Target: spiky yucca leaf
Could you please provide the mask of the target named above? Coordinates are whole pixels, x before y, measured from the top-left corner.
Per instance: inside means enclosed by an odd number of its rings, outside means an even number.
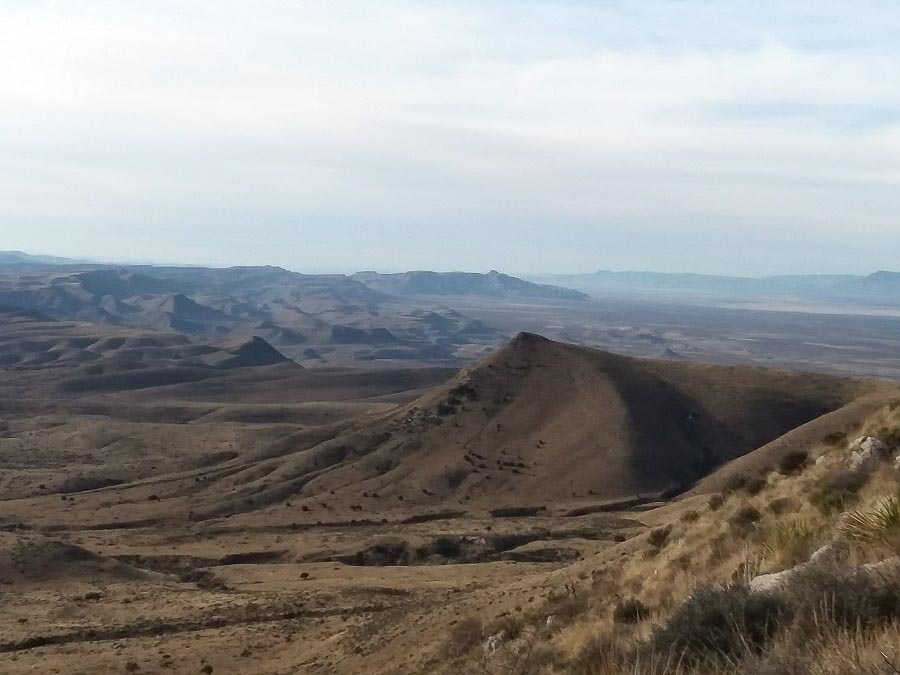
[[[860,541],[872,541],[876,542],[900,535],[900,497],[894,496],[882,500],[872,509],[865,511],[852,511],[845,514],[838,528],[840,533],[852,539]]]

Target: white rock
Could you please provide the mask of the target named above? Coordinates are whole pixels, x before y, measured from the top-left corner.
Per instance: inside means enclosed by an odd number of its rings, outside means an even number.
[[[790,578],[796,574],[796,567],[779,572],[761,575],[756,577],[750,581],[749,588],[752,593],[765,593],[774,591],[780,589]]]
[[[814,564],[817,563],[824,562],[834,557],[834,544],[828,543],[819,548],[810,555],[809,562]]]
[[[849,468],[856,473],[870,473],[876,469],[880,458],[870,450],[862,450],[852,451],[849,461]]]
[[[860,568],[871,574],[888,574],[895,573],[900,566],[900,557],[895,556],[879,561],[865,564]]]
[[[873,437],[866,437],[862,442],[860,447],[863,451],[867,451],[880,458],[886,458],[890,456],[890,449],[885,443],[878,439]]]
[[[502,630],[488,637],[485,644],[485,652],[489,654],[495,653],[501,646],[506,636],[506,632]]]
[[[870,436],[856,438],[849,446],[850,452],[863,452],[872,454],[877,457],[884,458],[890,455],[890,451],[887,445],[878,439]]]

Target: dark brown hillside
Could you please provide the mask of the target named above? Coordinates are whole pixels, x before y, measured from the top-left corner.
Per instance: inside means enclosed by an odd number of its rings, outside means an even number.
[[[747,454],[807,422],[891,385],[781,370],[637,359],[554,342],[532,334],[520,334],[510,343],[409,404],[394,408],[381,408],[355,418],[339,418],[318,428],[284,429],[269,436],[259,435],[232,459],[200,473],[172,474],[84,495],[81,501],[97,522],[148,522],[187,518],[197,520],[242,513],[242,519],[292,523],[341,520],[415,510],[470,509],[491,510],[503,506],[586,505],[682,490],[729,460]],[[218,379],[147,390],[150,397],[174,396],[210,401],[220,388]],[[304,413],[280,409],[233,412],[231,419],[286,421]],[[289,377],[312,387],[309,372]]]
[[[638,359],[552,342],[536,335],[521,334],[503,349],[466,369],[449,382],[383,422],[356,431],[352,438],[334,440],[350,447],[369,446],[365,458],[348,459],[309,483],[305,490],[355,490],[360,480],[368,487],[394,492],[427,490],[431,499],[538,502],[590,497],[608,499],[685,487],[724,462],[753,450],[805,422],[843,406],[874,386],[866,383],[820,375],[775,370]]]

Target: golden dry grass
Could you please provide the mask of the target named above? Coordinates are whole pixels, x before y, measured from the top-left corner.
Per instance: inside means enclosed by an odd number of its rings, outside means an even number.
[[[561,654],[562,662],[543,672],[576,675],[609,675],[624,673],[651,675],[706,675],[782,673],[826,675],[900,672],[900,630],[892,621],[866,629],[839,625],[823,615],[809,624],[780,631],[761,654],[750,647],[738,656],[711,659],[711,663],[689,663],[679,654],[647,653],[643,647],[658,628],[666,624],[674,610],[702,584],[725,585],[745,583],[758,574],[786,569],[807,560],[812,552],[837,536],[848,537],[855,543],[849,565],[875,560],[895,552],[900,520],[897,471],[887,462],[866,478],[857,495],[858,508],[849,514],[823,513],[806,499],[831,472],[847,463],[847,447],[826,439],[810,451],[808,464],[801,472],[770,473],[764,490],[755,495],[738,492],[722,495],[715,511],[705,507],[709,497],[701,494],[647,513],[648,532],[668,530],[663,546],[652,534],[610,555],[600,574],[595,574],[588,609],[575,615],[548,639]],[[612,619],[616,598],[633,597],[651,608],[645,621],[632,624],[617,623]],[[862,424],[852,437],[900,427],[900,408],[885,406]],[[750,511],[759,514],[738,527],[732,525]]]

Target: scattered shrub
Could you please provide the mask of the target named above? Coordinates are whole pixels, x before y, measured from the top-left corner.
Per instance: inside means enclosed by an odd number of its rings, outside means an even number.
[[[545,606],[542,611],[544,616],[553,615],[560,620],[558,623],[566,624],[571,622],[574,618],[583,613],[589,608],[589,602],[587,596],[583,594],[578,594],[568,593],[552,599]]]
[[[702,587],[696,591],[672,613],[667,622],[655,630],[645,648],[652,653],[674,655],[688,665],[695,665],[719,658],[732,659],[750,651],[758,650],[769,642],[783,622],[790,618],[790,610],[784,601],[775,596],[760,594],[751,594],[746,586],[735,585],[726,587]]]
[[[606,636],[596,636],[583,646],[573,659],[568,663],[568,672],[572,675],[596,675],[600,673],[618,673],[631,672],[628,663],[632,658],[625,651],[621,642]]]
[[[808,452],[801,450],[795,450],[787,453],[780,458],[777,468],[778,472],[783,475],[792,475],[801,472],[805,467],[808,461]]]
[[[799,575],[787,588],[786,597],[789,603],[796,608],[795,628],[806,633],[800,636],[811,640],[821,629],[822,623],[826,621],[834,626],[854,630],[870,628],[894,622],[900,619],[900,582],[896,565],[891,572],[874,573],[864,568],[857,568],[848,572],[828,567],[814,566]]]
[[[743,504],[729,519],[729,524],[736,529],[745,529],[758,522],[761,518],[761,514],[756,508],[749,504]]]
[[[613,620],[617,623],[637,623],[643,621],[649,614],[649,610],[638,598],[631,598],[618,601],[613,610]]]
[[[767,506],[768,510],[774,514],[779,515],[790,512],[796,511],[799,507],[799,505],[796,500],[788,497],[773,499]]]
[[[744,489],[746,493],[752,496],[759,494],[767,485],[766,479],[761,476],[759,476],[748,479],[744,486]]]
[[[726,493],[730,493],[735,492],[743,488],[746,484],[748,480],[748,477],[742,474],[734,474],[728,478],[723,486],[722,491]]]
[[[672,530],[672,526],[666,526],[664,527],[657,528],[651,531],[648,537],[648,542],[653,546],[657,548],[662,548],[666,543]]]
[[[546,672],[551,669],[560,664],[565,660],[562,651],[556,646],[549,644],[541,644],[532,648],[530,652],[526,654],[521,672],[527,675]]]
[[[503,631],[506,640],[515,640],[521,635],[524,627],[524,621],[521,617],[508,615],[496,620],[484,633],[492,635]]]
[[[689,510],[684,513],[680,518],[681,521],[687,523],[691,523],[695,522],[699,519],[701,515],[699,511],[695,510]]]
[[[687,571],[691,568],[692,564],[692,560],[690,555],[686,553],[683,553],[679,555],[672,559],[672,565],[679,569],[683,571]]]
[[[891,451],[895,451],[900,448],[900,428],[896,427],[892,428],[883,427],[875,435],[877,439],[885,443]]]
[[[847,443],[847,437],[845,433],[841,432],[831,432],[823,437],[822,443],[829,446],[837,448],[844,447]]]
[[[723,493],[728,494],[740,491],[743,491],[751,495],[757,494],[763,490],[768,482],[761,476],[749,476],[741,474],[731,475],[723,487]]]
[[[848,468],[837,468],[824,477],[810,496],[811,503],[825,515],[843,510],[850,504],[856,501],[858,492],[868,482],[868,476],[861,472],[853,471]]]
[[[709,510],[715,511],[719,509],[724,503],[725,499],[724,495],[720,494],[716,494],[709,498],[708,504]]]
[[[480,643],[484,637],[484,631],[482,621],[477,617],[472,616],[463,619],[451,627],[446,646],[448,653],[453,656],[460,656],[468,652]]]

